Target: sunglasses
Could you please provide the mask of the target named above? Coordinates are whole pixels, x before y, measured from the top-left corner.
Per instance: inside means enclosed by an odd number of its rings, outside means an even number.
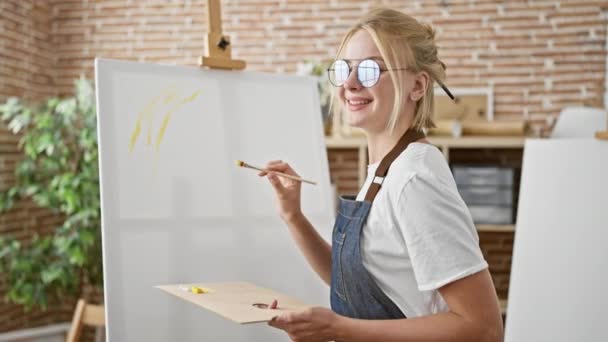
[[[377,61],[373,59],[363,59],[356,67],[356,72],[358,81],[363,87],[368,88],[372,87],[377,84],[382,72],[389,71],[408,70],[407,68],[391,69],[381,68]],[[339,87],[343,86],[350,75],[353,69],[347,60],[342,59],[334,60],[328,69],[327,69],[329,82],[334,86]],[[446,86],[442,82],[435,80],[451,99],[454,100],[455,98]]]

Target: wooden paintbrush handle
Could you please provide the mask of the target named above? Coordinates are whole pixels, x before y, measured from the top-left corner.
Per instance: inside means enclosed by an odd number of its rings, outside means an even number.
[[[256,170],[263,172],[273,172],[279,176],[280,176],[298,181],[304,182],[309,184],[316,185],[316,182],[304,179],[303,178],[279,172],[266,170],[243,162],[242,166]]]
[[[275,172],[275,175],[276,174],[283,177],[299,181],[314,185],[316,185],[316,182],[311,181],[304,179],[303,178],[291,175],[278,172]]]

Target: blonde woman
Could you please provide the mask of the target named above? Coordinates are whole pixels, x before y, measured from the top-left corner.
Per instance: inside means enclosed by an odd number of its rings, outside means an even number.
[[[438,58],[433,29],[398,11],[379,8],[367,14],[347,33],[338,51],[338,57],[328,70],[329,79],[336,88],[335,104],[345,112],[350,125],[363,129],[367,138],[370,164],[366,181],[356,198],[342,197],[331,245],[324,241],[305,217],[300,208],[300,183],[276,176],[273,172],[297,173],[283,161],[270,161],[260,176],[267,176],[277,195],[280,215],[287,224],[295,241],[315,271],[331,288],[331,309],[315,308],[276,317],[268,324],[287,332],[292,341],[502,341],[503,330],[497,297],[486,263],[479,248],[478,237],[468,210],[458,193],[448,165],[440,151],[425,139],[423,129],[433,127],[433,86],[435,81],[451,96],[442,82],[445,76],[445,66]]]

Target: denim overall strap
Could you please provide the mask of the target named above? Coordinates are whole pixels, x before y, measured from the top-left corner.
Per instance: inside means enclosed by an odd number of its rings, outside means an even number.
[[[338,214],[332,235],[332,257],[331,290],[330,298],[332,310],[341,315],[354,318],[367,319],[392,319],[405,318],[405,316],[397,306],[379,287],[362,263],[360,244],[361,232],[371,208],[373,200],[383,182],[378,182],[376,190],[368,190],[365,201],[355,201],[353,197],[341,197]],[[376,177],[385,177],[389,166],[400,153],[412,142],[425,136],[421,133],[408,130],[397,145],[383,159],[378,168],[381,172],[376,171]],[[371,200],[366,200],[369,195]]]

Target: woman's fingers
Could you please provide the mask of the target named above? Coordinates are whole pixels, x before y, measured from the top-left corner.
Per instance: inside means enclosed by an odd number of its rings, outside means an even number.
[[[291,167],[289,164],[281,161],[274,161],[266,164],[265,168],[264,166],[264,171],[259,172],[258,176],[265,176],[270,172],[268,171],[273,171],[287,174],[297,176],[299,176]]]
[[[315,332],[311,328],[311,322],[295,322],[295,323],[284,320],[281,316],[277,316],[268,322],[268,325],[283,330],[293,339],[302,340],[306,340],[307,337],[312,337]]]
[[[278,176],[272,172],[270,172],[267,178],[277,193],[281,196],[283,195],[286,190],[285,187],[278,178],[280,176]]]
[[[269,161],[264,167],[264,171],[259,172],[258,176],[264,176],[268,173],[267,170],[269,170],[269,167],[282,163],[282,160],[271,160],[273,161]]]
[[[282,160],[273,160],[271,161],[270,161],[265,165],[264,170],[267,170],[269,166],[278,164],[282,163]],[[257,174],[260,176],[265,176],[267,173],[267,171],[262,171]]]
[[[299,176],[288,163],[280,163],[272,165],[271,165],[266,168],[270,171],[272,171],[279,172],[291,175],[298,176]]]

